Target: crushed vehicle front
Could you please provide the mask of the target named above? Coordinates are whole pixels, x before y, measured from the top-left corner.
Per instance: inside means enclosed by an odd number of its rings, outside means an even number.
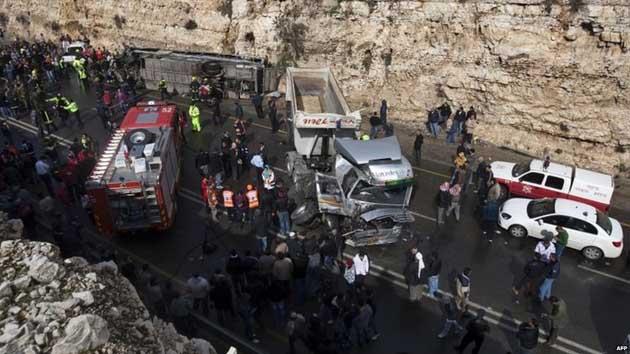
[[[339,140],[336,148],[339,153],[336,163],[336,174],[346,199],[344,204],[346,215],[352,216],[342,227],[351,244],[358,246],[365,245],[394,243],[401,235],[405,226],[415,220],[408,209],[413,189],[414,180],[412,167],[408,160],[400,153],[400,146],[395,136],[368,141],[346,140]]]

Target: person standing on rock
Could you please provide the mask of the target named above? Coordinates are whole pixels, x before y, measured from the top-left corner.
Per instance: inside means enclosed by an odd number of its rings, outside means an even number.
[[[456,112],[454,116],[454,121],[456,125],[457,134],[461,134],[463,130],[465,121],[466,121],[466,113],[461,105]]]
[[[380,121],[383,126],[387,126],[388,112],[388,105],[386,100],[384,98],[381,102],[380,111]]]

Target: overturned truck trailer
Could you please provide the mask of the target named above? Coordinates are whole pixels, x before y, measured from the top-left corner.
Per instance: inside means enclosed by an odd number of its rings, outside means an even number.
[[[398,140],[395,136],[366,141],[358,140],[358,133],[361,121],[359,112],[351,112],[330,70],[326,69],[306,69],[288,68],[286,76],[286,94],[289,128],[289,139],[296,149],[287,154],[287,167],[292,179],[293,187],[289,194],[295,199],[298,207],[291,216],[294,223],[302,225],[318,224],[321,220],[336,234],[345,236],[349,245],[362,246],[393,243],[397,241],[406,226],[415,220],[408,210],[414,181],[411,164],[402,154]]]

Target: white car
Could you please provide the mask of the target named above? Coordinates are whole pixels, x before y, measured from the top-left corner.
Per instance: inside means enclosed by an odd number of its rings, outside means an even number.
[[[567,247],[580,251],[588,260],[596,260],[603,257],[610,258],[616,258],[621,255],[623,248],[623,232],[620,223],[616,220],[599,211],[592,206],[566,199],[532,199],[514,198],[506,201],[499,209],[499,225],[514,237],[520,237],[531,236],[537,238],[543,238],[543,231],[548,231],[556,235],[556,226],[562,226],[568,233],[569,237]]]
[[[66,51],[63,55],[62,58],[63,62],[67,64],[71,64],[75,59],[77,57],[81,55],[81,53],[85,50],[86,46],[87,45],[83,42],[72,42],[68,47]]]

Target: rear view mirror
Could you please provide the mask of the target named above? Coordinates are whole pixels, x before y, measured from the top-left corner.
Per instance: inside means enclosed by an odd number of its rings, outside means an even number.
[[[537,220],[538,225],[542,225],[542,220],[538,219],[540,220]]]

